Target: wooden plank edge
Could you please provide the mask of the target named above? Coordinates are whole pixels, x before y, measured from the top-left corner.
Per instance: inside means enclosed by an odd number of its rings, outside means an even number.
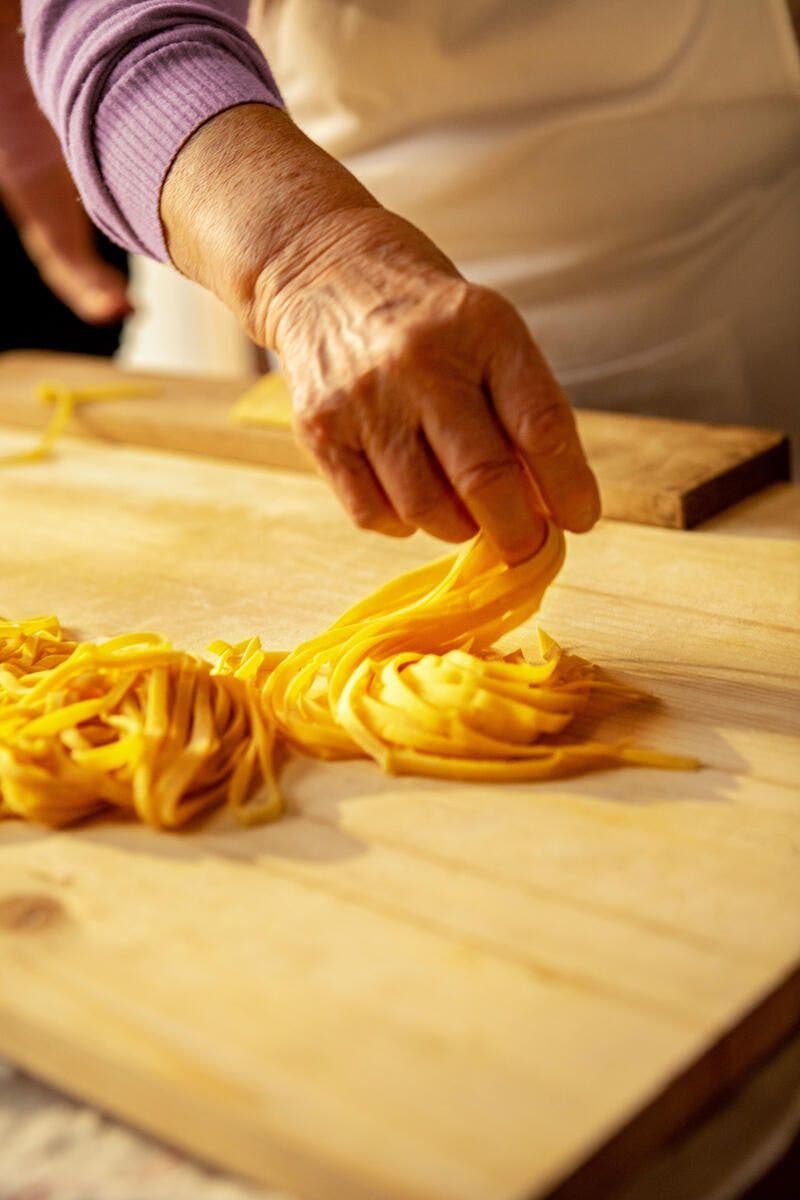
[[[742,461],[719,475],[700,484],[683,495],[682,510],[682,527],[689,529],[772,483],[789,480],[791,476],[791,458],[790,441],[787,434],[775,432],[773,443],[757,454]]]
[[[710,1114],[732,1094],[738,1084],[786,1040],[800,1029],[800,970],[799,966],[774,990],[685,1070],[675,1077],[668,1087],[569,1175],[551,1190],[529,1195],[525,1200],[610,1200],[635,1171],[646,1166],[651,1156],[696,1121]]]
[[[45,1030],[26,1020],[23,1014],[4,1006],[0,996],[0,1051],[16,1066],[79,1102],[93,1107],[163,1145],[172,1147],[210,1168],[266,1187],[297,1193],[307,1200],[374,1200],[377,1195],[389,1197],[384,1184],[366,1167],[360,1173],[351,1163],[328,1154],[316,1159],[301,1138],[248,1122],[244,1103],[238,1116],[227,1108],[222,1113],[208,1087],[197,1088],[189,1101],[164,1104],[170,1097],[169,1080],[152,1074],[132,1062],[117,1062],[85,1045],[74,1046],[64,1031]],[[181,1060],[181,1051],[163,1044],[157,1048],[166,1064]],[[434,1193],[415,1190],[402,1200],[434,1200]],[[197,1067],[189,1060],[183,1066],[189,1077]],[[210,1133],[199,1145],[197,1135],[199,1127]],[[140,1031],[119,1024],[134,1040]],[[74,1082],[80,1076],[80,1088]]]
[[[68,434],[89,441],[184,455],[222,462],[237,462],[257,466],[310,473],[314,471],[314,465],[303,453],[290,431],[279,429],[238,426],[232,423],[218,429],[196,429],[193,444],[187,443],[185,427],[165,421],[159,425],[158,445],[136,419],[114,417],[114,429],[103,423],[103,415],[98,411],[91,413],[87,410],[78,409],[65,430]]]
[[[679,492],[666,490],[656,493],[643,491],[635,485],[603,482],[602,472],[598,471],[597,476],[601,499],[602,516],[607,519],[666,528],[685,529],[682,499]]]
[[[212,430],[196,429],[192,444],[187,443],[185,427],[165,420],[159,423],[158,439],[154,439],[140,417],[121,416],[108,411],[110,405],[105,404],[92,410],[79,408],[71,416],[64,429],[64,436],[92,443],[144,449],[149,451],[180,454],[223,462],[240,462],[255,466],[312,473],[314,468],[288,430],[231,425]],[[32,446],[46,424],[46,420],[31,421],[27,412],[6,413],[0,401],[0,427],[17,431],[32,431]],[[55,453],[59,454],[59,445],[55,444]],[[248,437],[240,436],[244,428]]]

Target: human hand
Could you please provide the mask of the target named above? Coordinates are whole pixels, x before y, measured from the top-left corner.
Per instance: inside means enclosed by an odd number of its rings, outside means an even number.
[[[102,259],[97,250],[93,230],[62,155],[58,141],[36,101],[24,68],[22,38],[19,32],[21,17],[19,0],[0,0],[0,177],[0,198],[14,223],[22,244],[47,286],[83,320],[97,325],[116,322],[131,312],[125,277]]]
[[[90,324],[103,325],[120,321],[132,311],[125,276],[101,257],[95,244],[93,228],[78,198],[75,185],[63,160],[57,158],[32,175],[0,182],[2,199],[16,227],[21,243],[45,283],[57,297],[79,317]]]
[[[453,265],[417,228],[381,207],[347,171],[306,138],[281,111],[262,105],[242,105],[213,117],[182,147],[162,190],[161,213],[170,254],[177,267],[227,301],[253,339],[278,349],[292,389],[297,433],[358,525],[401,536],[419,527],[446,540],[461,541],[482,527],[510,563],[536,552],[543,536],[542,505],[567,530],[589,530],[599,515],[598,489],[581,449],[570,406],[517,312],[497,294],[466,282]]]
[[[561,526],[574,531],[587,531],[600,515],[597,487],[581,448],[570,406],[516,310],[498,294],[465,281],[446,258],[412,225],[379,206],[330,214],[305,233],[302,243],[291,248],[296,268],[281,288],[271,286],[272,271],[256,286],[255,312],[263,315],[266,338],[278,350],[292,389],[296,432],[358,526],[401,536],[420,528],[447,541],[461,541],[482,527],[510,563],[522,560],[537,550],[543,537],[542,504]],[[257,292],[266,284],[269,297],[262,306]]]

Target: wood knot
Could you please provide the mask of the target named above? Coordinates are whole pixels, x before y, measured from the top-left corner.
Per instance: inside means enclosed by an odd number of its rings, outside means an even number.
[[[46,894],[24,893],[0,898],[0,929],[15,932],[32,932],[51,926],[65,914],[65,909],[61,902]]]

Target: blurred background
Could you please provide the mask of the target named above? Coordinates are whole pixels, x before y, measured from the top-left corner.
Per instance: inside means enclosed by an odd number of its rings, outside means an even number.
[[[80,319],[44,283],[22,244],[16,227],[4,205],[0,210],[0,254],[9,295],[15,297],[0,324],[0,350],[39,349],[114,357],[127,367],[164,372],[198,373],[218,377],[247,376],[257,370],[260,352],[242,332],[234,317],[212,294],[163,265],[139,256],[129,256],[95,230],[96,246],[105,261],[128,276],[130,300],[134,311],[125,319],[98,324]]]

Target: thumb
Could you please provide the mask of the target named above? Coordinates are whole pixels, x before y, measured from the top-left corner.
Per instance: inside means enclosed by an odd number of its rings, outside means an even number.
[[[133,311],[128,292],[128,283],[123,273],[105,261],[96,249],[86,219],[81,215],[86,224],[85,233],[77,242],[56,241],[48,235],[50,231],[41,227],[20,228],[19,232],[25,249],[44,282],[56,296],[82,320],[95,325],[109,324],[122,320]]]
[[[3,199],[17,228],[21,242],[44,282],[79,318],[93,324],[108,324],[121,320],[132,312],[125,275],[102,258],[96,247],[93,230],[86,212],[76,199],[74,185],[64,163],[57,162],[30,179],[25,178],[3,188]]]
[[[102,325],[121,321],[133,311],[128,292],[128,283],[122,272],[105,262],[94,249],[79,257],[65,256],[55,249],[35,263],[46,285],[80,318],[89,324]]]

